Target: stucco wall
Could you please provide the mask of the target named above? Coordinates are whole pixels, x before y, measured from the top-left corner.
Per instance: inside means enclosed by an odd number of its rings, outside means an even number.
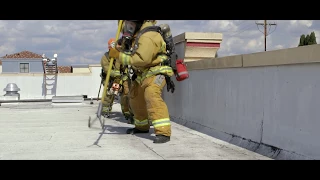
[[[28,63],[29,65],[29,73],[43,73],[42,59],[3,59],[2,61],[2,65],[3,69],[2,73],[20,73],[20,63]]]
[[[295,48],[259,53],[219,58],[187,63],[190,74],[190,78],[182,82],[176,82],[176,92],[172,94],[165,91],[164,98],[170,110],[172,120],[213,136],[251,150],[276,159],[320,159],[320,144],[319,138],[320,116],[319,106],[320,98],[320,53],[320,45],[311,45],[313,46]]]
[[[99,87],[101,79],[99,75],[101,71],[101,67],[96,66],[94,67],[90,67],[92,73],[75,73],[77,74],[69,73],[59,73],[57,79],[57,84],[56,95],[60,96],[87,95],[90,99],[90,97],[96,98],[98,94]],[[6,94],[3,90],[8,83],[16,83],[22,91],[18,92],[21,94],[21,99],[40,99],[44,98],[43,93],[43,74],[0,74],[0,87],[2,92],[0,95]],[[100,96],[101,98],[102,91],[101,89]],[[50,96],[46,97],[50,99]]]
[[[73,68],[73,73],[90,73],[90,69],[88,68]]]

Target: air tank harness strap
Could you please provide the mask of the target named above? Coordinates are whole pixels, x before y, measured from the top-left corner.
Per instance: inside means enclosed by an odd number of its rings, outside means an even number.
[[[171,93],[174,93],[175,89],[175,85],[173,81],[172,82],[171,77],[166,74],[161,74],[165,76],[165,78],[167,86],[167,92],[170,92],[171,90]],[[171,65],[170,60],[166,60],[159,64],[161,67],[166,66],[167,66],[171,67]],[[158,53],[158,56],[162,55],[166,55],[167,57],[167,54],[162,52]],[[173,70],[174,72],[173,68],[171,68]]]
[[[160,27],[158,26],[151,26],[147,27],[143,29],[137,34],[134,45],[133,44],[133,48],[131,54],[135,54],[139,46],[139,40],[142,34],[143,34],[150,31],[157,32],[161,34],[162,36],[162,32]]]
[[[131,54],[135,54],[139,46],[139,39],[141,36],[143,34],[150,31],[157,32],[161,34],[162,37],[163,35],[161,29],[161,27],[157,26],[150,26],[143,29],[141,30],[136,37]],[[170,76],[163,74],[165,77],[166,82],[167,86],[167,91],[169,92],[171,89],[172,94],[175,90],[175,86],[173,81],[172,81]],[[170,62],[169,61],[167,65],[166,63],[168,62],[164,62],[163,65],[170,66]]]

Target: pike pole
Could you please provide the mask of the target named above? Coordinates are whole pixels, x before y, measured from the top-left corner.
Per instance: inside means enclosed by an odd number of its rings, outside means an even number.
[[[110,78],[110,74],[112,70],[114,58],[110,58],[110,64],[109,62],[110,66],[108,67],[108,71],[106,77],[106,81],[105,79],[106,84],[109,82]],[[117,33],[116,36],[116,40],[118,40],[120,35],[121,28],[122,26],[123,20],[120,20],[120,24],[119,22]],[[105,85],[103,91],[101,103],[104,103],[104,99],[106,95],[107,90],[108,88],[106,87],[109,87]]]
[[[101,102],[99,104],[98,110],[96,114],[97,114],[97,118],[99,119],[102,129],[104,128],[104,123],[105,125],[104,119],[102,122],[101,120],[101,116],[103,108],[102,107],[105,100],[106,93],[108,88],[108,84],[110,79],[110,74],[112,70],[112,65],[114,61],[114,58],[110,58],[110,66],[108,67],[108,71],[106,77],[105,84],[103,89],[103,93],[101,98]],[[123,20],[120,20],[119,22],[117,31],[116,36],[116,40],[118,40],[120,35],[121,29],[123,22]],[[90,128],[91,126],[91,117],[89,117],[88,127]]]

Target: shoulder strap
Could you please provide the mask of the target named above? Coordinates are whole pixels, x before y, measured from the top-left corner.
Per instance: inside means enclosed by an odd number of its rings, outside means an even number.
[[[148,27],[147,27],[141,30],[137,35],[136,40],[135,38],[135,43],[133,47],[132,54],[134,54],[138,48],[139,44],[139,40],[142,34],[143,34],[147,32],[151,32],[151,31],[160,33],[162,36],[162,32],[160,27],[158,26],[150,26]]]
[[[147,32],[151,32],[150,31],[161,33],[161,28],[158,26],[150,26],[148,27],[147,27],[143,29],[138,33],[137,38],[139,39],[141,35]]]
[[[109,52],[108,51],[103,54],[107,57],[105,58],[109,58]]]

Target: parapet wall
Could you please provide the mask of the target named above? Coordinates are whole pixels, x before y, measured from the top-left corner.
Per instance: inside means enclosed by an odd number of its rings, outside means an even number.
[[[89,68],[91,72],[89,73],[80,73],[82,72],[74,73],[58,73],[57,78],[57,84],[53,86],[54,90],[57,96],[69,96],[86,95],[90,98],[97,98],[101,79],[99,75],[101,72],[101,66],[90,66]],[[51,99],[52,96],[49,95],[45,97],[44,94],[44,80],[43,74],[21,74],[0,74],[0,97],[6,93],[2,90],[4,89],[8,83],[16,83],[20,89],[21,100],[26,99]],[[103,85],[100,92],[100,98],[103,90]],[[52,83],[52,81],[49,82]]]
[[[173,94],[165,91],[164,98],[168,106],[172,120],[220,139],[262,154],[275,159],[320,159],[320,130],[320,113],[319,109],[320,103],[320,44],[302,47],[242,55],[203,60],[187,63],[190,74],[190,78],[182,82],[175,82],[176,90]]]

